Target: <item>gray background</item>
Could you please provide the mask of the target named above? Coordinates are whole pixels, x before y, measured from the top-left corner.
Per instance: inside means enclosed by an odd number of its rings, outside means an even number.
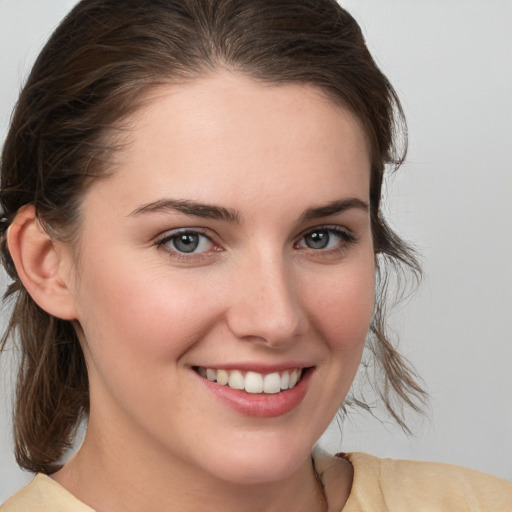
[[[512,338],[508,324],[512,311],[512,39],[512,0],[439,0],[347,0],[342,2],[361,24],[367,36],[369,48],[401,96],[410,127],[410,148],[408,162],[389,184],[387,202],[393,226],[407,239],[413,241],[423,254],[426,277],[417,295],[394,314],[394,327],[400,334],[402,351],[414,362],[433,399],[425,417],[411,419],[417,435],[409,439],[395,425],[356,413],[344,422],[342,443],[337,424],[328,431],[323,441],[330,450],[367,451],[380,456],[446,461],[471,467],[512,480]],[[75,2],[71,0],[0,0],[0,136],[3,140],[17,92],[38,51],[52,29]],[[10,402],[12,366],[9,356],[0,359],[0,503],[32,477],[17,469],[11,451]],[[5,287],[5,278],[0,276],[0,289]]]

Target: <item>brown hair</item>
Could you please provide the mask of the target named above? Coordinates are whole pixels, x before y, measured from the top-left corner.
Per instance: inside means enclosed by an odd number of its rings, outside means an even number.
[[[271,83],[307,83],[321,87],[335,101],[352,110],[360,120],[370,142],[372,163],[370,193],[372,229],[379,268],[377,279],[378,296],[367,344],[375,356],[377,374],[382,378],[379,395],[393,417],[406,429],[406,425],[396,399],[416,409],[424,396],[412,370],[389,341],[385,331],[384,298],[390,269],[410,268],[419,275],[419,267],[412,251],[387,225],[379,208],[385,167],[399,167],[405,153],[405,122],[397,95],[370,55],[358,24],[333,0],[82,0],[62,22],[40,54],[19,97],[2,155],[0,202],[5,221],[0,224],[2,260],[12,281],[6,293],[14,308],[1,347],[9,337],[17,338],[22,351],[17,385],[14,427],[16,459],[22,468],[50,474],[58,469],[61,457],[71,445],[80,419],[87,415],[89,403],[87,373],[83,354],[72,323],[53,317],[38,307],[20,282],[5,242],[5,227],[23,205],[33,204],[43,225],[53,237],[72,242],[79,226],[80,202],[88,185],[106,173],[117,143],[112,131],[138,108],[146,90],[161,83],[184,81],[221,67]],[[364,406],[363,400],[352,399],[345,402]],[[396,147],[397,136],[402,136],[401,147]]]

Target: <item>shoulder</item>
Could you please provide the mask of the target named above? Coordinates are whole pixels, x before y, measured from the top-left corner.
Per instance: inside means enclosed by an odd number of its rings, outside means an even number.
[[[14,495],[0,507],[0,512],[68,512],[71,510],[74,512],[94,512],[92,509],[81,502],[56,482],[46,475],[38,474],[33,481]]]
[[[343,455],[354,467],[354,481],[346,512],[350,512],[351,501],[364,503],[370,499],[374,499],[386,508],[375,510],[406,511],[418,511],[475,512],[508,512],[512,510],[512,484],[499,478],[476,471],[449,464],[426,462],[383,459],[360,453]]]
[[[512,484],[499,478],[473,470],[449,464],[426,462],[384,459],[361,453],[351,453],[339,455],[353,466],[353,482],[348,499],[342,512],[512,512]]]

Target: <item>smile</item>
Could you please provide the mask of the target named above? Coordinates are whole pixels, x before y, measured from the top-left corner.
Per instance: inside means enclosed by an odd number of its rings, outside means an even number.
[[[241,390],[251,394],[276,394],[293,388],[300,382],[303,372],[302,368],[266,374],[250,371],[244,372],[240,370],[212,369],[213,368],[196,367],[195,369],[199,375],[222,386],[226,386],[235,390]]]

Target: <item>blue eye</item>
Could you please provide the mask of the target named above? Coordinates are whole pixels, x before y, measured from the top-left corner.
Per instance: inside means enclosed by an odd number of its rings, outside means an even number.
[[[316,250],[326,250],[335,249],[345,243],[352,243],[355,241],[355,237],[350,233],[339,228],[327,227],[323,227],[314,229],[303,235],[298,243],[298,247]]]
[[[208,237],[203,234],[196,231],[190,231],[181,231],[167,236],[159,242],[160,247],[164,245],[168,248],[179,253],[187,254],[208,252],[212,249],[213,243]]]

